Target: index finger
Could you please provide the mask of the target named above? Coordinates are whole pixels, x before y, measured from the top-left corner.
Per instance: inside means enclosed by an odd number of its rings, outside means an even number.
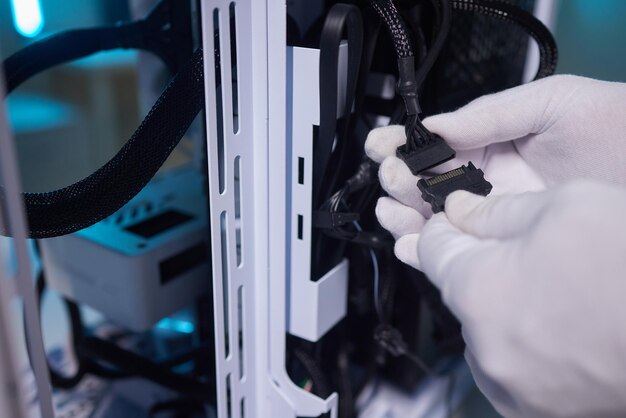
[[[473,101],[456,111],[437,115],[424,119],[423,123],[430,130],[442,136],[451,147],[457,150],[464,150],[480,148],[494,143],[512,141],[526,136],[542,132],[563,98],[570,94],[576,81],[574,78],[565,76],[554,76],[532,82],[497,93],[484,96]]]

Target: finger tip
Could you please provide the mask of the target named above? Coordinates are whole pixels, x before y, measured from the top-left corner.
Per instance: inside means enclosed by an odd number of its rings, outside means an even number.
[[[382,197],[377,202],[375,212],[377,218],[380,225],[392,234],[396,239],[405,235],[420,233],[426,221],[424,216],[414,208],[406,205],[390,197]]]
[[[466,190],[456,190],[448,195],[446,199],[446,208],[450,203],[450,205],[465,204],[469,201],[471,201],[473,196],[478,196]]]
[[[364,147],[365,151],[369,158],[380,164],[387,157],[395,155],[397,147],[403,143],[406,139],[404,127],[400,125],[391,125],[386,127],[376,128],[369,132]]]
[[[419,259],[417,250],[418,246],[419,238],[419,234],[411,234],[400,237],[396,242],[394,249],[394,253],[398,259],[404,263],[413,267],[420,270],[421,265]]]
[[[436,133],[440,134],[445,127],[446,113],[435,115],[427,117],[422,121],[424,126],[430,130]]]
[[[454,223],[454,222],[464,218],[477,207],[485,201],[486,197],[463,190],[459,190],[450,194],[446,199],[445,203],[446,213],[450,221]]]
[[[379,172],[379,176],[382,184],[382,181],[389,185],[392,185],[396,183],[404,177],[414,177],[410,172],[409,168],[403,161],[398,158],[394,156],[391,156],[384,159],[384,160],[380,165]],[[414,182],[417,183],[417,178]]]
[[[386,215],[390,206],[390,202],[391,198],[385,196],[378,198],[375,208],[375,214],[381,226],[385,227],[386,221]]]
[[[392,198],[385,196],[378,198],[375,208],[375,213],[380,223],[382,216],[384,219],[384,215],[387,209],[389,209],[391,204]]]
[[[455,140],[458,136],[458,123],[455,123],[454,112],[449,112],[431,116],[424,119],[423,123],[426,128],[444,138],[448,142],[455,142]]]
[[[395,157],[388,157],[383,160],[380,165],[378,174],[379,176],[379,181],[384,190],[388,192],[392,189],[397,177],[397,166]]]

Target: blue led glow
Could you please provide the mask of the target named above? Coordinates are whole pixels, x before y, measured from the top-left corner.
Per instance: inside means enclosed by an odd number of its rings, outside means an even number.
[[[156,328],[164,330],[174,331],[186,334],[190,334],[194,332],[195,328],[194,324],[192,322],[170,318],[165,318],[157,323]]]
[[[11,4],[13,20],[14,25],[18,33],[26,37],[35,37],[41,32],[44,22],[40,0],[11,0]]]

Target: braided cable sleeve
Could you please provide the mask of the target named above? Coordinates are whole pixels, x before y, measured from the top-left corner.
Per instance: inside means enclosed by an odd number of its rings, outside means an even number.
[[[89,226],[107,217],[122,207],[140,191],[156,173],[178,143],[204,104],[204,86],[202,50],[198,49],[193,55],[191,59],[170,82],[139,127],[132,136],[114,157],[99,169],[87,177],[67,187],[54,191],[43,193],[24,193],[30,238],[46,238],[65,235]],[[5,195],[0,192],[0,200]]]
[[[553,74],[556,68],[558,57],[558,52],[555,40],[547,27],[533,15],[513,5],[501,0],[452,0],[452,7],[456,10],[477,13],[496,18],[512,23],[519,26],[535,40],[539,48],[540,56],[540,61],[538,70],[534,79],[536,80]]]
[[[152,52],[165,62],[174,74],[179,68],[178,62],[185,62],[192,53],[190,41],[187,37],[188,28],[182,23],[179,14],[184,14],[185,7],[173,7],[172,0],[161,0],[144,19],[125,23],[121,22],[114,26],[67,30],[36,41],[18,51],[3,61],[7,95],[22,83],[33,76],[52,67],[88,56],[98,52],[121,48],[126,49],[140,49]]]
[[[410,41],[407,34],[408,33],[404,23],[400,16],[398,11],[394,4],[391,0],[370,0],[371,5],[384,22],[389,32],[393,42],[395,51],[398,58],[412,57],[413,55]]]
[[[79,29],[66,31],[43,39],[29,45],[13,54],[3,62],[6,79],[6,95],[10,93],[19,85],[34,75],[48,68],[84,57],[100,51],[110,50],[118,47],[118,37],[119,29],[115,27],[105,27],[107,28]]]

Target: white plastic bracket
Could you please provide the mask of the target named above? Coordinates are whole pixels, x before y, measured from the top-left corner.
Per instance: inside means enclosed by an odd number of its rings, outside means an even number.
[[[316,282],[311,280],[312,177],[313,132],[315,126],[319,126],[319,83],[320,51],[316,49],[294,47],[287,50],[288,98],[291,102],[287,112],[288,123],[287,128],[288,142],[291,146],[290,209],[290,256],[289,333],[310,341],[317,341],[340,320],[345,316],[347,307],[348,261],[344,260]],[[344,42],[339,48],[338,95],[338,117],[342,116],[347,72],[348,45]]]

